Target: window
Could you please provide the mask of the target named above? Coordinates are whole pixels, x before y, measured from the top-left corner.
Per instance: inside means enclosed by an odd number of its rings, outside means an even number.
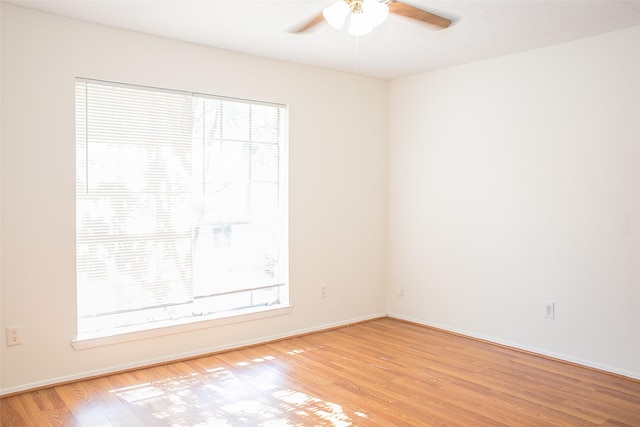
[[[79,79],[76,83],[76,236],[78,337],[108,335],[288,305],[287,190],[286,168],[287,108],[280,105]]]

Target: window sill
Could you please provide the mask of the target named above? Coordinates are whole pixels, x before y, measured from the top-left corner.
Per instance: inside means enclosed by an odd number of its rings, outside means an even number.
[[[232,315],[225,313],[197,318],[189,318],[178,323],[169,321],[156,325],[151,328],[147,325],[139,325],[124,329],[116,334],[83,334],[72,340],[71,344],[75,350],[81,350],[122,343],[186,332],[231,324],[256,320],[290,314],[294,306],[286,305],[275,305],[268,307],[252,308],[236,312]]]

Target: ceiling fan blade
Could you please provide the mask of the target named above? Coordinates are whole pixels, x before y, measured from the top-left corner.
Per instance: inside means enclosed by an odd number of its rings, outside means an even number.
[[[393,1],[388,4],[389,8],[389,12],[436,26],[442,29],[447,28],[452,24],[452,20],[434,14],[410,5],[397,1]]]
[[[294,33],[301,33],[308,30],[309,29],[324,20],[323,14],[319,12],[319,14],[312,18],[310,20],[303,24],[290,30],[289,32]]]

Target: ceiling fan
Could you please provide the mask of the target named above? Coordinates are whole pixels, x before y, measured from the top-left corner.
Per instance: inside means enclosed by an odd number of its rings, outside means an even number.
[[[297,33],[303,33],[324,20],[325,20],[333,27],[338,29],[342,27],[348,16],[350,21],[349,33],[357,36],[367,34],[375,26],[383,22],[389,12],[431,25],[441,29],[448,28],[453,22],[449,19],[435,14],[408,4],[394,0],[339,0],[327,8],[307,22],[290,32]]]

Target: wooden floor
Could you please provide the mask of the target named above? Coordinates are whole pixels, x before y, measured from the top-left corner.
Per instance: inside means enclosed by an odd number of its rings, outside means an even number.
[[[2,398],[1,426],[217,426],[477,426],[640,426],[640,382],[520,352],[392,319],[380,319],[361,324],[224,353]]]

